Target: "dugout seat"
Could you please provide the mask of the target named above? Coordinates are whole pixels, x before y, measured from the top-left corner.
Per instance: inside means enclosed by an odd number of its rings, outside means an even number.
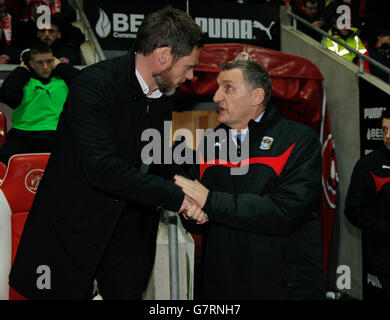
[[[5,176],[0,186],[0,300],[17,300],[25,299],[8,285],[8,278],[11,266],[15,257],[25,222],[33,201],[40,181],[42,177],[48,161],[50,153],[44,153],[40,154],[21,154],[12,156],[9,160]]]

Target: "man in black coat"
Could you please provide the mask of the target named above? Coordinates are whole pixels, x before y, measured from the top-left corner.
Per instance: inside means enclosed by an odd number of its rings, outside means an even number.
[[[362,231],[363,260],[368,271],[378,277],[382,287],[385,299],[390,300],[390,107],[383,113],[381,121],[383,137],[383,145],[371,153],[360,159],[356,164],[353,171],[346,199],[345,208],[345,213],[350,222]]]
[[[203,34],[191,17],[178,9],[166,8],[146,17],[139,29],[134,49],[124,56],[104,61],[84,69],[73,82],[59,122],[55,145],[26,223],[10,276],[10,286],[28,299],[90,299],[94,280],[97,280],[99,292],[104,299],[140,299],[145,288],[153,266],[159,215],[157,211],[162,208],[177,212],[194,205],[172,181],[159,176],[166,171],[164,167],[146,167],[140,153],[146,143],[140,139],[144,129],[154,128],[163,133],[163,120],[171,120],[171,103],[165,96],[173,94],[179,83],[193,77],[193,68],[197,63],[200,49],[203,44]]]
[[[203,299],[324,299],[325,295],[320,228],[316,207],[321,185],[321,155],[319,139],[313,130],[306,126],[283,118],[269,102],[272,84],[268,73],[256,62],[235,60],[222,64],[222,70],[217,79],[218,89],[213,97],[218,106],[217,121],[221,123],[215,130],[215,138],[210,134],[206,135],[199,153],[199,164],[192,176],[202,182],[194,181],[175,175],[175,182],[183,188],[184,192],[198,203],[208,217],[208,222],[201,225],[182,219],[184,225],[189,231],[204,234],[203,263]],[[199,209],[188,210],[184,217],[201,218],[204,213]]]

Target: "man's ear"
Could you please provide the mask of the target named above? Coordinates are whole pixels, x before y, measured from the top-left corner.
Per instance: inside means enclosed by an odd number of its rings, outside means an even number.
[[[264,100],[265,96],[265,92],[264,89],[260,88],[256,88],[252,90],[251,95],[251,101],[252,105],[257,106],[262,104]]]
[[[62,35],[61,32],[58,32],[57,35],[57,39],[61,39]]]
[[[156,49],[156,55],[157,61],[160,66],[168,66],[172,64],[173,58],[171,52],[171,48],[169,47],[161,47]]]

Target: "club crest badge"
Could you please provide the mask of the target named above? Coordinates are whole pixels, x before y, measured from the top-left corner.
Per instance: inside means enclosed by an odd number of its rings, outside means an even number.
[[[274,139],[274,138],[266,136],[265,135],[262,139],[260,147],[261,150],[269,150],[271,147],[273,143]]]

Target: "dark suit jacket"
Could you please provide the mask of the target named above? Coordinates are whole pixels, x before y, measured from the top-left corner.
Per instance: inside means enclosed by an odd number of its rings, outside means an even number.
[[[162,132],[163,121],[171,118],[170,101],[163,97],[157,100],[148,100],[143,93],[135,75],[134,53],[130,51],[127,55],[101,62],[85,69],[74,79],[58,125],[56,142],[27,220],[20,244],[10,276],[10,285],[27,298],[36,299],[78,299],[87,298],[89,287],[117,221],[126,206],[133,210],[136,216],[157,208],[165,208],[176,212],[180,208],[184,195],[174,183],[159,176],[140,172],[141,163],[140,156],[143,145],[140,138],[143,130],[150,125]],[[37,268],[41,265],[48,265],[51,271],[51,290],[38,290],[36,283],[38,277]],[[158,217],[152,226],[145,226],[154,230],[149,239],[152,253],[155,245]]]

